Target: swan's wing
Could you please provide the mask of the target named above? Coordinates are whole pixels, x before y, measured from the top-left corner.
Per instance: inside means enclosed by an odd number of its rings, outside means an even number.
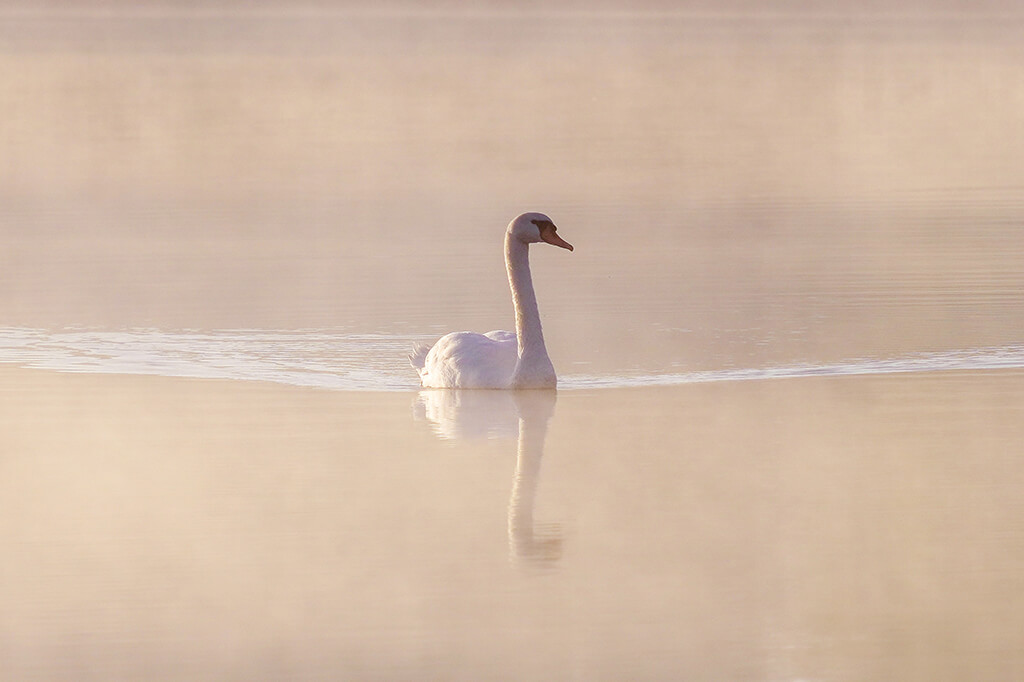
[[[503,330],[496,330],[485,333],[484,336],[495,341],[517,343],[517,338],[514,332]]]
[[[414,344],[412,352],[408,355],[410,363],[414,369],[421,370],[425,366],[425,362],[432,345],[423,343]]]
[[[419,372],[423,386],[435,388],[508,388],[516,364],[517,350],[515,335],[507,332],[500,338],[471,332],[456,332],[441,338],[429,351]]]

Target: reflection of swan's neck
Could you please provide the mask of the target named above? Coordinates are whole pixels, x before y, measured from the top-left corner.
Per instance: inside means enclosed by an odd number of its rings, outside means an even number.
[[[520,419],[516,468],[510,503],[509,525],[512,532],[533,532],[533,507],[547,427],[546,420],[531,423],[524,419]]]
[[[537,301],[533,286],[528,257],[528,245],[516,238],[509,231],[505,240],[505,258],[515,313],[516,332],[518,341],[518,354],[520,358],[539,356],[546,358],[547,354],[542,331]]]
[[[557,561],[561,553],[561,537],[551,537],[542,533],[539,537],[535,531],[533,513],[547,426],[547,417],[533,419],[521,417],[519,423],[519,432],[516,468],[508,511],[508,527],[510,550],[514,558],[523,558],[541,562]]]

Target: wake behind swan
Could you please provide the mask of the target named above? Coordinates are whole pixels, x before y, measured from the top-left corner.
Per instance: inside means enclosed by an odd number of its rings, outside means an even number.
[[[48,330],[20,327],[0,328],[0,363],[61,372],[145,375],[255,381],[346,391],[412,391],[420,387],[404,361],[409,345],[425,340],[422,334],[356,334],[330,330],[281,331],[277,330],[171,331],[154,329],[104,330]],[[805,363],[758,367],[643,373],[613,370],[594,374],[570,374],[559,377],[559,389],[566,390],[686,385],[696,383],[954,371],[1024,370],[1024,344],[1006,345],[916,353],[890,357],[866,357],[819,364]]]

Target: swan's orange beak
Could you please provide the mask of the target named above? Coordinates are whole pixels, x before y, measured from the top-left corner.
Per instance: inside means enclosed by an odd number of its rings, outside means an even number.
[[[573,246],[558,236],[554,228],[552,227],[546,227],[540,231],[541,238],[544,242],[573,251]]]

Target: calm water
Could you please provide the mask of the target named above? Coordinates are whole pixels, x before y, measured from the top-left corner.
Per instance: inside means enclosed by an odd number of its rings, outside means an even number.
[[[51,4],[0,8],[0,621],[0,678],[16,680],[214,679],[1003,680],[1024,677],[1024,458],[1024,80],[1023,16],[1014,5],[932,12],[897,6],[870,15],[742,5],[581,9],[460,11],[423,5],[289,7],[271,2],[248,6]],[[560,392],[418,392],[405,352],[450,330],[508,328],[513,323],[500,240],[509,218],[531,208],[551,214],[576,252],[534,248],[531,263]]]

